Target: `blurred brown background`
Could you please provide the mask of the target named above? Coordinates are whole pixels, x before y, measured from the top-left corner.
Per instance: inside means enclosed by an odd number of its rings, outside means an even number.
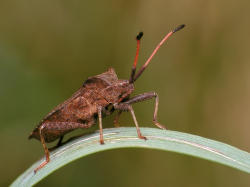
[[[218,1],[181,0],[171,1],[158,0],[154,1],[61,1],[1,1],[0,6],[0,149],[0,186],[7,186],[44,154],[41,143],[36,140],[26,140],[33,129],[48,112],[75,92],[87,78],[101,73],[110,67],[114,67],[119,78],[124,79],[129,78],[136,49],[135,36],[141,31],[145,32],[141,44],[138,66],[143,64],[163,37],[170,31],[181,24],[186,24],[185,28],[175,34],[162,46],[145,71],[135,84],[135,94],[156,90],[160,99],[158,121],[172,130],[180,131],[205,137],[226,143],[250,153],[250,36],[250,1],[245,0],[231,1],[222,0]],[[99,153],[82,158],[58,170],[36,185],[39,186],[145,186],[201,186],[205,187],[216,186],[249,186],[250,178],[248,174],[216,163],[184,155],[156,150],[140,149],[119,149]],[[152,121],[155,100],[133,105],[140,126],[156,128]],[[120,126],[135,126],[130,113],[124,113],[119,120]],[[104,119],[104,128],[113,127],[114,115]],[[88,131],[78,130],[69,134],[65,139]],[[88,130],[93,131],[99,129],[97,125]],[[52,143],[48,147],[56,145]]]

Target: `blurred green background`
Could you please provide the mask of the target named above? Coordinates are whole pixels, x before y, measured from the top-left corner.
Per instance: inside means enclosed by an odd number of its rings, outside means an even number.
[[[87,78],[101,73],[110,67],[115,68],[118,78],[129,79],[136,49],[135,36],[141,31],[145,32],[141,42],[138,68],[144,63],[164,36],[174,28],[184,23],[186,27],[172,36],[160,49],[143,74],[136,82],[134,95],[150,91],[156,91],[160,97],[158,121],[172,130],[194,134],[226,143],[250,153],[250,35],[250,1],[245,0],[231,1],[222,0],[218,1],[181,0],[171,1],[158,0],[114,1],[13,1],[0,1],[0,148],[0,186],[7,186],[36,161],[44,155],[41,143],[33,139],[28,142],[28,137],[32,130],[48,112],[73,94]],[[36,185],[39,186],[145,186],[201,186],[206,187],[215,186],[249,186],[250,178],[248,174],[216,163],[180,154],[155,150],[130,148],[106,151],[82,158],[58,170]],[[152,121],[155,101],[151,100],[133,106],[140,126],[156,128]],[[130,113],[124,113],[119,120],[120,126],[135,126]],[[66,136],[65,140],[75,135],[98,130],[97,125],[87,130],[78,130]],[[112,127],[115,114],[103,120],[104,128]],[[56,143],[46,144],[51,148]]]

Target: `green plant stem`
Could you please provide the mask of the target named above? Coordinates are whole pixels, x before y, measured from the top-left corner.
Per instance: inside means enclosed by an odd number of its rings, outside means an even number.
[[[244,151],[238,149],[227,144],[205,138],[185,133],[159,129],[155,128],[140,128],[143,135],[147,137],[146,141],[138,138],[137,133],[135,128],[130,127],[126,128],[117,128],[105,129],[103,131],[105,143],[104,145],[100,145],[99,140],[99,130],[90,134],[83,135],[68,141],[59,147],[50,152],[50,157],[51,161],[43,168],[39,170],[35,175],[34,173],[34,169],[43,162],[45,161],[45,157],[44,157],[35,163],[26,171],[13,182],[11,186],[32,186],[54,171],[72,161],[84,156],[97,152],[110,149],[130,147],[149,148],[176,152],[193,156],[205,159],[229,166],[245,172],[250,173],[250,154]]]

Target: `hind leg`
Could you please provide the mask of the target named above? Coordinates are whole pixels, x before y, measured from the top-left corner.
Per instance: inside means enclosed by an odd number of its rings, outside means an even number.
[[[45,154],[46,158],[45,162],[44,162],[35,169],[34,172],[35,173],[40,169],[44,167],[46,164],[50,162],[50,156],[48,148],[46,147],[45,140],[45,136],[47,140],[48,139],[50,138],[52,139],[56,139],[60,137],[58,144],[61,143],[64,135],[65,134],[78,128],[82,128],[84,129],[88,128],[94,124],[86,124],[71,122],[48,122],[50,123],[45,123],[40,126],[39,128],[39,132],[40,138]],[[46,133],[50,132],[49,135]],[[52,133],[53,131],[54,133],[54,134]],[[61,133],[62,136],[60,136]],[[60,134],[58,134],[59,132]]]

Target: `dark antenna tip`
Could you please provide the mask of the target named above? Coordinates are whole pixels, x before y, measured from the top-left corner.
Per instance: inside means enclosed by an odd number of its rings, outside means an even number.
[[[136,36],[136,40],[140,40],[142,38],[143,34],[143,32],[140,32],[139,35]]]
[[[173,33],[176,32],[185,27],[185,24],[183,24],[181,25],[172,31]]]

